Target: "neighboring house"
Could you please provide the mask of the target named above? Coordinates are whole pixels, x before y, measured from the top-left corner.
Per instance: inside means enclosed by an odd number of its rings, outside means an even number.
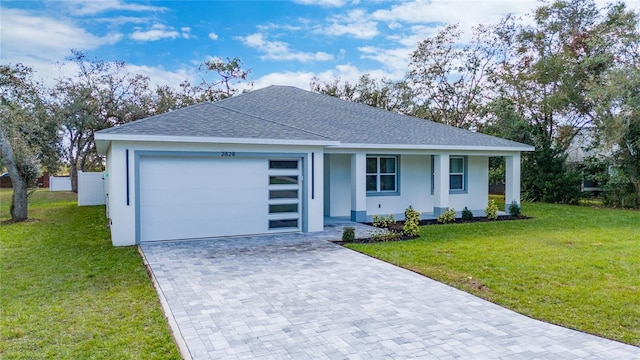
[[[602,192],[602,188],[595,178],[601,175],[588,168],[586,163],[588,158],[595,157],[602,158],[611,156],[611,152],[593,148],[593,137],[589,129],[583,129],[573,138],[567,150],[567,162],[582,172],[582,178],[581,189],[583,192],[598,193]],[[611,166],[608,170],[602,170],[612,173],[613,169]]]
[[[271,86],[214,103],[203,103],[97,132],[95,136],[99,153],[106,154],[106,187],[113,245],[129,245],[149,241],[285,232],[322,232],[326,217],[340,217],[362,222],[377,214],[401,214],[409,205],[421,211],[424,217],[435,217],[448,207],[460,210],[465,207],[482,213],[488,202],[488,156],[506,156],[506,202],[520,202],[520,152],[534,150],[530,146],[457,128],[285,86]]]

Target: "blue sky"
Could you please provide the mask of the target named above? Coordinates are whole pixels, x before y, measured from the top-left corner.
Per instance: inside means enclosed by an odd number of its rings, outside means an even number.
[[[509,13],[524,15],[538,6],[535,0],[420,0],[398,1],[372,0],[210,1],[127,1],[121,0],[95,1],[19,1],[3,0],[0,4],[0,56],[2,63],[23,63],[34,68],[39,76],[48,82],[74,69],[59,66],[72,48],[84,51],[90,56],[106,60],[120,60],[127,63],[129,71],[149,75],[154,84],[176,85],[185,80],[197,83],[200,77],[196,69],[203,61],[214,57],[227,58],[239,57],[247,68],[252,69],[251,78],[256,89],[273,84],[292,85],[308,90],[310,79],[315,76],[326,81],[339,77],[344,80],[355,81],[362,74],[369,73],[376,77],[399,79],[404,76],[410,53],[415,49],[417,42],[434,34],[446,24],[458,22],[468,35],[472,26],[482,23],[493,23]],[[626,0],[627,6],[640,10],[640,0]]]

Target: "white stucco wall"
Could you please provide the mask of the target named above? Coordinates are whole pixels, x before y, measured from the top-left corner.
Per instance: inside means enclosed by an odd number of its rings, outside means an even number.
[[[400,155],[400,195],[384,196],[367,195],[367,215],[385,215],[403,213],[407,207],[411,206],[415,209],[422,212],[429,212],[433,211],[433,197],[430,193],[431,186],[430,161],[430,156],[418,155]]]
[[[453,208],[458,212],[462,211],[465,206],[470,210],[483,212],[488,203],[488,181],[489,173],[488,168],[489,164],[489,160],[487,156],[467,156],[468,175],[467,184],[468,189],[466,194],[449,194],[449,207]]]
[[[324,156],[322,147],[300,146],[204,144],[135,142],[113,141],[107,152],[107,197],[113,244],[117,246],[132,245],[136,244],[136,206],[135,151],[150,151],[229,152],[282,153],[306,154],[306,171],[303,175],[304,179],[303,184],[306,188],[306,204],[307,218],[303,220],[308,231],[321,231],[323,227],[323,204],[324,200],[323,187],[324,169],[323,160]],[[129,205],[127,205],[126,158],[127,148],[129,161]],[[311,155],[312,151],[314,155],[315,170],[311,170]],[[314,186],[312,187],[312,173],[314,178]]]

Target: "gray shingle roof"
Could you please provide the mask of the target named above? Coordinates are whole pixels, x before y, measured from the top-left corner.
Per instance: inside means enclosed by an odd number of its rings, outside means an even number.
[[[213,103],[203,103],[101,131],[100,134],[142,135],[236,138],[331,141],[338,141],[342,144],[421,146],[454,146],[473,147],[524,148],[523,144],[409,116],[397,114],[369,106],[346,101],[333,97],[286,86],[272,86]]]

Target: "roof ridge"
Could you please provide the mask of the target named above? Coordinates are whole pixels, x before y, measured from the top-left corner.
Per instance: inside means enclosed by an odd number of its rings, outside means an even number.
[[[228,107],[219,105],[218,103],[211,103],[215,106],[221,108],[240,114],[261,120],[267,122],[273,123],[281,126],[289,128],[306,133],[317,136],[321,137],[328,140],[336,141],[336,140],[326,136],[307,130],[301,128],[278,122],[274,120],[270,120],[254,115]]]

